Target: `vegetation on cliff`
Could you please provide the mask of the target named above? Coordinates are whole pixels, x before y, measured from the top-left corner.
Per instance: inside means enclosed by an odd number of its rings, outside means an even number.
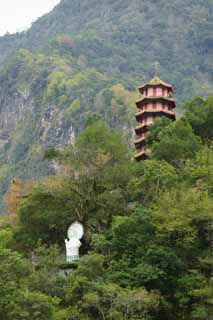
[[[58,173],[35,185],[28,197],[23,199],[16,221],[11,225],[3,220],[0,233],[1,255],[1,289],[0,312],[5,320],[20,319],[70,320],[93,319],[139,319],[210,320],[212,313],[211,250],[213,213],[213,175],[212,122],[205,115],[213,109],[212,98],[205,100],[199,98],[187,103],[185,116],[174,123],[158,121],[152,127],[149,134],[149,144],[153,151],[152,159],[138,163],[134,162],[121,133],[113,131],[96,117],[90,117],[73,148],[68,147],[59,150],[49,149],[46,153],[46,159],[57,161],[59,169]],[[70,265],[65,263],[64,246],[64,239],[68,225],[75,220],[81,221],[85,227],[81,261]],[[32,252],[34,259],[30,259]]]
[[[96,113],[113,128],[123,128],[131,140],[131,124],[133,120],[134,104],[137,86],[153,75],[155,63],[163,79],[173,84],[177,100],[179,105],[194,96],[208,96],[212,90],[212,31],[213,27],[211,18],[213,11],[212,1],[206,0],[139,1],[83,0],[63,0],[54,10],[34,23],[28,31],[17,35],[8,35],[0,38],[0,117],[1,121],[0,132],[0,194],[4,194],[12,177],[41,179],[51,171],[47,163],[42,162],[44,147],[61,147],[72,142],[82,129],[90,112]]]

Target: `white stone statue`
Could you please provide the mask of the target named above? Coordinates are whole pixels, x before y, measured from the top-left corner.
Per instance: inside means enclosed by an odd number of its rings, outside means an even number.
[[[65,239],[66,252],[67,262],[71,262],[74,261],[79,260],[79,250],[82,244],[80,240],[83,236],[84,232],[83,226],[80,223],[76,222],[69,227],[67,234],[69,239]]]

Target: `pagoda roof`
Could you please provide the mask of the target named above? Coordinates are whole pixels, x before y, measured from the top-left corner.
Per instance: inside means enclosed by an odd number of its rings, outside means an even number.
[[[147,153],[143,150],[141,151],[140,152],[135,154],[134,158],[136,159],[134,160],[138,160],[138,161],[143,158],[143,159],[147,159],[148,158]]]
[[[142,132],[142,129],[145,133],[147,130],[148,124],[142,124],[138,125],[135,129],[136,135],[138,131],[141,132]]]
[[[152,86],[150,87],[156,86],[160,86],[168,88],[171,88],[172,90],[172,85],[165,82],[160,79],[160,78],[156,76],[150,80],[140,87],[139,86],[139,90],[145,89],[147,87]]]
[[[135,145],[139,144],[143,142],[145,142],[146,138],[144,137],[139,137],[141,138],[137,138],[134,142]]]
[[[143,118],[144,115],[153,114],[157,114],[155,115],[161,114],[163,115],[164,114],[169,116],[173,118],[176,118],[175,112],[174,111],[164,110],[142,110],[138,112],[135,115],[136,119],[140,117]],[[137,128],[142,126],[140,125]]]
[[[158,101],[162,100],[174,105],[174,107],[176,106],[175,103],[175,99],[171,97],[155,96],[142,96],[140,99],[136,100],[136,103],[137,107],[142,103],[147,103],[153,101]]]

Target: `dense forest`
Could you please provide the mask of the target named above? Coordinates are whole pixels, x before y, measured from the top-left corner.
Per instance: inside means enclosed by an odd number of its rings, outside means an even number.
[[[132,160],[132,155],[121,132],[110,129],[100,118],[92,116],[88,119],[73,148],[68,146],[63,149],[47,149],[44,158],[48,161],[57,163],[57,172],[41,182],[26,185],[23,200],[17,204],[17,199],[8,198],[11,214],[1,219],[0,240],[1,274],[0,313],[3,320],[43,320],[128,319],[211,320],[213,311],[212,302],[212,242],[213,220],[213,150],[212,145],[213,131],[213,96],[206,99],[197,98],[186,104],[184,117],[174,123],[162,118],[149,128],[148,143],[152,151],[152,156],[150,160],[138,163]],[[66,263],[64,241],[68,225],[77,220],[84,224],[85,230],[80,262]]]
[[[30,29],[22,33],[0,37],[0,189],[0,195],[5,194],[12,177],[26,178],[39,180],[52,171],[47,162],[42,161],[45,147],[62,147],[73,142],[83,127],[90,113],[98,114],[110,127],[124,130],[131,146],[135,107],[134,102],[137,97],[137,87],[152,76],[156,65],[162,79],[173,84],[178,105],[178,114],[182,114],[181,105],[195,96],[206,97],[212,93],[213,47],[213,24],[212,20],[213,8],[212,0],[160,0],[156,1],[140,0],[124,1],[101,0],[63,0],[53,11],[37,20]]]

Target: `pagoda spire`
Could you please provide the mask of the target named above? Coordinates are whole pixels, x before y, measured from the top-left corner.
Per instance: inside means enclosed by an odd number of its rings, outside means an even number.
[[[154,67],[155,77],[157,77],[160,69],[160,65],[158,61],[157,60],[154,64]]]
[[[135,127],[136,138],[134,142],[136,149],[135,159],[138,161],[147,159],[149,156],[149,151],[146,146],[146,139],[148,131],[148,127],[156,121],[160,117],[164,116],[174,121],[176,118],[174,110],[176,106],[175,101],[173,95],[173,88],[171,84],[166,83],[160,79],[156,74],[155,77],[140,87],[139,86],[139,91],[141,95],[140,99],[136,101],[137,111],[135,115],[138,124],[136,128]]]

